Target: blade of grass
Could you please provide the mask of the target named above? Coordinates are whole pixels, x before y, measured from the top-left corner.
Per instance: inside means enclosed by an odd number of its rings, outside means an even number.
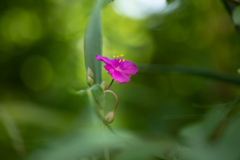
[[[4,108],[3,106],[0,106],[0,119],[5,127],[6,130],[12,142],[12,144],[14,148],[19,155],[24,156],[26,153],[25,147],[23,143],[23,140],[18,129],[18,128],[15,123],[11,116],[10,116]]]
[[[95,58],[95,55],[102,55],[102,38],[101,19],[101,10],[103,6],[104,2],[104,0],[95,0],[95,3],[88,22],[84,38],[84,46],[85,62],[86,72],[88,68],[88,67],[92,70],[94,75],[94,79],[93,79],[96,84],[100,84],[102,80],[101,73],[101,61],[97,61]]]
[[[170,65],[144,64],[137,64],[137,68],[138,67],[140,72],[171,72],[182,73],[199,76],[207,78],[209,78],[222,81],[229,83],[235,84],[240,86],[240,78],[237,76],[236,76],[229,74],[218,72],[206,69],[200,68],[201,67],[188,66]]]

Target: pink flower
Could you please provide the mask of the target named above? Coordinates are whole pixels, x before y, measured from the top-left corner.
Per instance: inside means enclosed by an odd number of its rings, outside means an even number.
[[[138,71],[138,69],[135,64],[122,58],[123,55],[122,54],[119,59],[119,56],[114,56],[112,57],[116,58],[111,60],[106,57],[101,56],[99,55],[95,55],[96,59],[102,61],[106,64],[104,67],[110,74],[112,78],[120,84],[124,83],[128,83],[130,80],[130,79],[129,75],[133,75],[137,73]]]

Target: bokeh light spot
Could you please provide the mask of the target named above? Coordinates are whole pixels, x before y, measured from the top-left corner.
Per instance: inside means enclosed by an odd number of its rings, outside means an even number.
[[[39,39],[42,33],[41,24],[37,16],[32,12],[30,12],[20,8],[13,8],[4,13],[0,20],[0,33],[1,37],[5,40],[5,43],[11,43],[19,45],[27,45],[36,40]]]
[[[165,0],[116,0],[115,3],[116,5],[114,10],[121,14],[127,16],[131,18],[138,19],[143,19],[153,14],[159,13],[160,12],[164,10],[167,6],[167,1]]]

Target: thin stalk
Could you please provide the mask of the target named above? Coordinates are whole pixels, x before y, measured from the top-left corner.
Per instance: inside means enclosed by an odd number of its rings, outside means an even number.
[[[218,72],[211,70],[206,69],[198,67],[190,66],[169,65],[167,65],[149,64],[137,64],[137,68],[138,67],[140,72],[161,72],[159,73],[166,72],[172,72],[188,74],[193,75],[209,78],[226,82],[234,84],[240,86],[240,80],[239,76],[232,75],[230,74]]]
[[[104,117],[105,116],[100,113],[99,112],[99,108],[96,104],[93,97],[92,93],[90,89],[87,89],[86,91],[88,95],[90,102],[93,107],[96,114],[105,125],[113,134],[117,135],[114,131],[108,124],[105,120]]]
[[[113,78],[110,84],[107,89],[108,90],[109,90],[114,81],[114,80]]]
[[[108,150],[107,146],[104,146],[104,154],[105,160],[110,160],[109,154],[109,150]],[[102,132],[104,140],[106,139],[105,126],[105,125],[102,120],[101,123]],[[102,117],[104,117],[104,109],[102,109],[104,108],[100,109],[100,114],[101,112]]]
[[[118,97],[117,96],[113,91],[109,90],[105,90],[104,93],[108,92],[113,94],[114,95],[116,100],[116,104],[113,112],[115,113],[116,110],[118,105]]]

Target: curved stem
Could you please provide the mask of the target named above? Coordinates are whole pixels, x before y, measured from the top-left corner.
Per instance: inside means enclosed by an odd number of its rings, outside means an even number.
[[[108,90],[109,90],[114,81],[114,80],[113,78],[110,84],[107,89]]]
[[[109,90],[105,90],[104,93],[108,92],[113,94],[115,96],[116,102],[116,104],[113,112],[114,114],[116,110],[118,105],[118,97],[117,96],[113,91]]]

